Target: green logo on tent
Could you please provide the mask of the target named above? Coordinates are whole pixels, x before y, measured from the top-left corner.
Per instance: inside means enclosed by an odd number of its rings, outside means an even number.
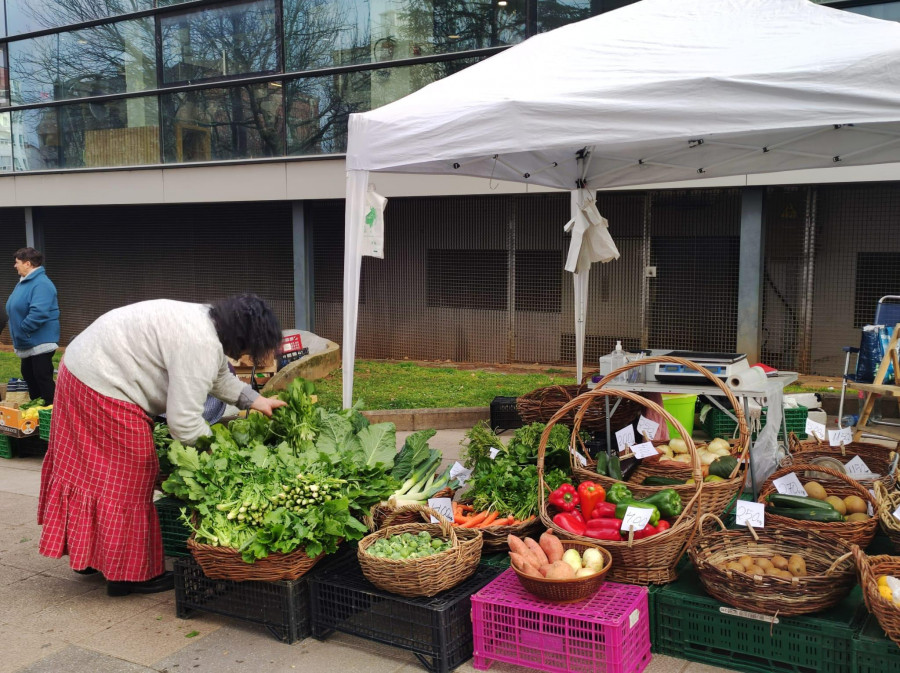
[[[365,221],[368,226],[372,227],[374,224],[377,216],[375,208],[371,207],[365,217]]]

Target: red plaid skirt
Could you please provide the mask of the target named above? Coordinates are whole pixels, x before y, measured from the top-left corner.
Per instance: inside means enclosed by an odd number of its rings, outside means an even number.
[[[111,581],[143,581],[164,573],[164,557],[159,521],[151,497],[159,468],[148,415],[135,404],[103,396],[85,385],[60,364],[49,444],[42,468],[38,523],[43,526],[39,549],[41,555],[56,558],[69,554],[72,569],[95,568]]]

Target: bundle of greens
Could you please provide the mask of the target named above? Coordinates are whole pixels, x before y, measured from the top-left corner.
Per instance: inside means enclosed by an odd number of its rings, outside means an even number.
[[[423,504],[446,486],[455,490],[459,485],[458,481],[450,477],[450,465],[440,475],[436,475],[436,471],[442,461],[441,451],[428,447],[428,440],[436,434],[436,430],[423,430],[412,434],[407,439],[401,451],[397,454],[391,476],[403,484],[391,495],[390,502],[397,507],[410,504]]]

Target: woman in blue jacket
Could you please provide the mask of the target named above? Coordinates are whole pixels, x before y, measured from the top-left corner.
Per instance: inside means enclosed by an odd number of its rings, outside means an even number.
[[[43,268],[43,254],[30,246],[18,250],[15,254],[15,267],[21,278],[7,301],[6,308],[9,319],[9,329],[16,355],[21,358],[21,373],[28,386],[31,399],[43,398],[46,404],[52,404],[55,390],[52,358],[57,348],[60,335],[59,310],[56,289]]]

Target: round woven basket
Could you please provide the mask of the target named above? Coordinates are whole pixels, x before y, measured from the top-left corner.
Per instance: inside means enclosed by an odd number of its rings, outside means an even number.
[[[819,479],[821,474],[826,474],[834,479],[825,488],[829,495],[836,495],[843,498],[849,495],[856,495],[872,505],[874,511],[878,503],[869,491],[850,477],[820,465],[796,464],[781,468],[772,474],[761,487],[757,500],[763,503],[767,502],[765,497],[777,491],[772,481],[794,471],[802,485]],[[820,535],[865,547],[873,540],[878,524],[878,517],[874,514],[867,521],[853,522],[822,522],[793,519],[770,513],[767,509],[766,514],[766,525],[781,528],[796,528],[810,531]],[[806,472],[814,472],[817,476],[807,476]]]
[[[423,505],[407,505],[399,508],[386,519],[384,527],[362,539],[358,544],[357,555],[362,572],[371,583],[386,591],[408,597],[433,596],[455,586],[474,574],[480,561],[482,546],[481,530],[456,528],[441,514]],[[432,536],[451,541],[452,547],[445,551],[422,558],[396,560],[372,556],[365,551],[377,540],[408,532],[414,534],[427,530]],[[439,519],[439,524],[416,523],[393,525],[391,520],[396,516],[402,516],[408,510],[433,516]]]
[[[609,399],[612,403],[619,399],[628,399],[659,414],[671,423],[684,437],[690,453],[695,484],[685,487],[694,491],[688,500],[682,495],[683,511],[669,529],[651,537],[638,540],[632,538],[622,541],[606,541],[572,534],[553,523],[548,507],[547,496],[548,488],[543,478],[546,449],[550,431],[558,420],[557,415],[550,419],[541,437],[538,453],[539,499],[541,520],[562,540],[573,540],[590,543],[611,552],[612,562],[609,579],[618,582],[634,584],[665,584],[677,579],[676,567],[692,538],[696,529],[700,495],[708,485],[703,483],[699,458],[694,444],[679,421],[654,402],[631,392],[596,388],[568,403],[557,413],[560,418],[577,407],[573,434],[577,434],[583,413],[592,403]]]
[[[559,580],[535,577],[523,573],[513,566],[512,567],[523,587],[529,592],[540,598],[560,603],[572,603],[588,599],[596,593],[605,581],[612,564],[612,558],[609,552],[595,544],[572,540],[560,540],[564,550],[575,549],[581,554],[589,548],[598,549],[604,560],[603,568],[595,574],[587,577]]]
[[[566,404],[589,390],[586,383],[561,386],[557,385],[537,389],[517,399],[517,408],[520,418],[526,423],[546,423]],[[633,422],[640,415],[640,406],[628,401],[623,401],[611,416],[611,426],[616,430]],[[593,431],[606,430],[606,408],[593,407],[585,416],[581,425],[582,429]],[[558,422],[571,427],[574,422],[574,408],[562,417]]]
[[[900,578],[900,557],[886,555],[868,556],[856,545],[853,551],[865,604],[869,612],[875,616],[880,626],[893,642],[900,646],[900,608],[879,594],[877,583],[877,577],[884,575],[891,575]]]
[[[193,534],[187,541],[187,546],[194,558],[201,567],[205,576],[211,579],[238,581],[263,581],[296,580],[310,570],[325,554],[321,554],[311,559],[302,548],[286,554],[275,552],[252,563],[245,562],[236,548],[218,547],[195,542]]]
[[[888,490],[881,481],[877,481],[874,488],[876,496],[875,498],[877,503],[876,511],[880,526],[882,530],[890,539],[895,551],[900,552],[900,523],[893,514],[900,506],[900,492],[893,490]]]
[[[508,536],[512,534],[522,538],[531,536],[542,529],[542,523],[539,518],[535,517],[530,520],[519,524],[507,526],[493,526],[477,529],[482,533],[483,541],[482,552],[489,552],[504,551],[508,550]],[[459,526],[455,526],[459,530]]]
[[[383,527],[388,516],[395,513],[391,525],[397,525],[411,523],[429,522],[430,518],[422,513],[414,511],[406,511],[396,517],[396,513],[398,508],[386,500],[373,506],[370,511],[369,517],[365,519],[364,523],[373,531]],[[445,488],[433,494],[433,498],[453,497],[455,491],[449,488]]]
[[[746,480],[746,461],[749,444],[749,429],[741,406],[728,387],[706,369],[688,360],[667,356],[642,358],[610,373],[601,380],[592,393],[611,382],[621,373],[639,366],[658,363],[675,363],[694,369],[715,384],[729,401],[738,421],[738,437],[732,454],[739,461],[729,478],[722,481],[705,483],[700,499],[700,513],[710,512],[717,515],[723,513],[732,501],[741,496]],[[698,477],[693,475],[693,466],[684,464],[660,463],[658,459],[652,458],[641,461],[641,466],[632,474],[627,483],[636,498],[648,497],[663,489],[674,488],[685,502],[694,495],[693,485],[655,486],[644,486],[640,483],[648,476],[667,476],[686,479],[693,476],[695,480],[702,480],[702,474]],[[607,489],[617,481],[596,472],[596,462],[591,459],[585,467],[575,461],[574,455],[570,454],[573,473],[580,481],[591,480],[601,484]],[[688,433],[679,425],[673,425],[684,438]],[[591,407],[582,406],[579,412],[588,413]],[[667,420],[672,418],[668,412],[663,411]],[[610,406],[616,401],[610,399]]]
[[[790,455],[782,461],[782,465],[789,465],[796,462],[809,463],[813,458],[827,457],[836,459],[844,465],[856,456],[860,457],[873,473],[882,475],[878,478],[857,480],[867,489],[873,489],[875,482],[881,482],[890,491],[896,486],[898,477],[898,454],[895,449],[872,443],[855,442],[837,447],[833,447],[824,442],[814,440],[800,441],[792,432],[789,438]],[[823,485],[827,491],[829,481],[824,481]]]
[[[750,529],[727,530],[721,520],[708,513],[701,517],[700,528],[693,544],[688,551],[691,560],[706,591],[715,598],[737,608],[772,615],[796,615],[813,613],[829,608],[844,598],[856,583],[856,573],[850,545],[838,540],[823,538],[813,532],[792,528],[773,528],[767,520],[765,529]],[[768,575],[752,575],[718,567],[745,556],[768,558],[776,554],[788,558],[795,553],[801,555],[806,563],[808,576],[789,579]],[[718,522],[722,530],[713,530],[707,520]]]

